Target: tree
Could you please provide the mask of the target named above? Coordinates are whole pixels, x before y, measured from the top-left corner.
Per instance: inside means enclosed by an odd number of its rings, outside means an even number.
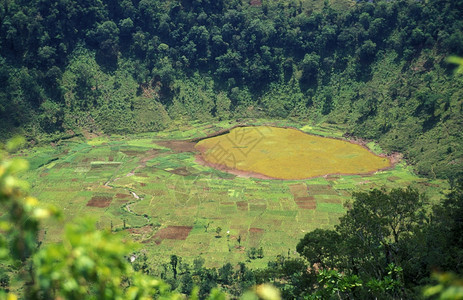
[[[224,285],[228,285],[231,284],[232,280],[233,271],[233,267],[229,262],[221,267],[218,272],[220,282]]]
[[[43,129],[47,132],[53,132],[58,131],[62,129],[62,124],[64,120],[64,112],[62,106],[49,100],[45,100],[41,105],[42,114],[41,115],[41,125]]]
[[[108,62],[114,64],[118,61],[117,60],[119,51],[119,29],[117,25],[112,21],[106,21],[101,24],[97,25],[95,31],[88,32],[92,42],[93,40],[98,46],[98,53],[104,58],[103,62],[105,66]],[[97,54],[97,58],[99,57]]]
[[[415,254],[408,251],[413,236],[419,233],[420,228],[427,218],[424,204],[428,201],[424,195],[411,188],[405,189],[394,189],[389,192],[376,189],[366,193],[353,193],[354,201],[351,208],[345,216],[340,219],[340,224],[336,226],[336,230],[344,239],[341,252],[345,255],[343,265],[357,273],[361,273],[379,279],[382,275],[388,264],[393,263],[406,269],[414,261],[409,259]]]
[[[371,20],[371,16],[366,12],[362,12],[359,17],[359,21],[363,26],[366,29],[364,30],[368,30],[370,25]]]
[[[345,274],[335,270],[325,269],[320,271],[317,275],[318,286],[316,288],[308,297],[310,299],[352,299],[358,298],[363,299],[374,297],[376,299],[396,299],[400,298],[400,289],[403,287],[401,277],[402,268],[398,267],[391,263],[386,269],[387,275],[380,279],[372,278],[364,281],[359,276],[351,274]]]
[[[210,225],[210,222],[208,222],[208,223],[204,225],[205,231],[206,233]]]
[[[319,286],[314,293],[309,296],[309,299],[334,299],[336,298],[341,299],[345,298],[346,299],[354,298],[353,295],[353,290],[357,288],[362,285],[361,281],[359,277],[355,275],[346,275],[335,270],[322,270],[317,274],[317,278]]]
[[[451,191],[443,202],[433,207],[433,221],[428,233],[429,247],[430,249],[429,254],[432,259],[427,261],[431,266],[442,270],[454,272],[458,274],[463,274],[463,238],[461,234],[463,227],[463,174],[460,174],[450,180],[451,186]]]
[[[95,31],[91,32],[90,36],[98,43],[100,44],[106,41],[110,41],[107,43],[113,44],[117,44],[118,40],[119,30],[118,26],[112,21],[106,21],[102,23],[97,25]],[[131,23],[128,21],[127,21],[122,22],[126,24]]]
[[[170,263],[172,267],[173,274],[175,281],[177,278],[177,269],[178,257],[175,255],[171,255],[170,259]]]
[[[252,260],[256,259],[256,257],[257,251],[255,247],[251,247],[246,253],[247,253],[248,258]]]
[[[220,237],[220,232],[221,234],[222,228],[221,227],[217,227],[216,230],[216,237]]]
[[[131,18],[130,17],[125,19],[120,20],[119,24],[121,39],[126,42],[129,42],[131,36],[134,28],[134,24]]]
[[[302,62],[302,75],[301,79],[302,83],[309,85],[316,83],[317,75],[318,75],[319,67],[320,56],[314,53],[310,53],[312,54],[306,54]]]
[[[192,291],[194,287],[194,283],[193,281],[192,274],[189,272],[185,272],[187,273],[183,274],[180,280],[181,282],[181,292],[184,294],[191,294]]]
[[[230,111],[231,101],[227,96],[225,93],[221,92],[220,93],[216,95],[215,102],[215,115],[220,121],[229,119],[230,115]]]
[[[205,261],[206,260],[202,257],[198,257],[193,260],[193,269],[195,273],[200,273],[204,265]]]
[[[359,57],[361,62],[366,63],[370,63],[374,58],[376,54],[376,43],[370,40],[366,40],[361,46],[358,50],[358,55]]]
[[[368,192],[354,193],[352,207],[333,230],[324,230],[318,229],[305,235],[297,246],[297,251],[309,261],[311,267],[315,266],[324,269],[334,269],[358,276],[366,282],[372,281],[371,285],[385,280],[388,270],[388,265],[393,264],[403,272],[403,278],[393,278],[405,284],[415,282],[417,274],[422,273],[421,266],[417,262],[423,253],[417,250],[424,247],[423,231],[425,222],[427,218],[425,207],[426,197],[410,187],[406,189],[394,189],[389,192],[376,189]],[[399,289],[389,292],[401,293]]]
[[[239,53],[232,50],[228,49],[226,53],[216,58],[216,61],[218,66],[215,72],[216,76],[222,79],[234,78],[239,79],[242,77],[242,57]]]
[[[322,268],[333,268],[337,265],[336,258],[338,250],[337,245],[339,245],[342,239],[340,235],[334,230],[316,229],[308,233],[300,240],[296,247],[297,252],[309,262],[309,267],[319,266]]]

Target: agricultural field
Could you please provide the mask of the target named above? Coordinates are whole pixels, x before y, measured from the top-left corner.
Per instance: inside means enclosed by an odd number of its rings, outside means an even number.
[[[198,163],[195,141],[239,124],[235,122],[223,122],[212,125],[196,123],[172,125],[170,130],[126,136],[96,135],[90,138],[75,138],[58,142],[54,144],[22,151],[21,155],[30,162],[30,170],[21,177],[31,183],[31,192],[45,204],[52,204],[61,209],[64,217],[62,221],[47,221],[43,235],[44,242],[59,241],[64,222],[70,222],[81,217],[90,217],[97,220],[99,228],[113,231],[131,238],[141,243],[151,265],[155,266],[168,260],[171,254],[175,254],[190,262],[198,256],[205,257],[207,267],[220,266],[225,262],[237,263],[248,259],[247,251],[263,247],[264,257],[251,260],[251,267],[261,267],[277,255],[295,255],[295,246],[305,233],[317,228],[332,228],[346,211],[346,204],[351,198],[352,192],[368,190],[372,188],[391,188],[411,185],[426,193],[431,201],[437,201],[448,187],[445,181],[421,178],[414,174],[413,168],[402,161],[395,164],[392,168],[369,175],[333,175],[301,180],[287,180],[265,179],[235,175]],[[299,123],[252,120],[246,123],[252,125],[292,126],[306,132],[325,136],[342,137],[342,128],[325,125],[315,127]],[[368,145],[375,153],[381,153],[379,146],[371,142]]]
[[[303,179],[338,174],[365,174],[392,167],[393,163],[390,158],[373,154],[361,145],[338,139],[310,135],[293,128],[285,128],[266,126],[253,126],[249,127],[237,127],[224,134],[199,141],[195,148],[201,151],[201,158],[210,165],[232,170],[236,172],[260,174],[258,177],[278,179]]]

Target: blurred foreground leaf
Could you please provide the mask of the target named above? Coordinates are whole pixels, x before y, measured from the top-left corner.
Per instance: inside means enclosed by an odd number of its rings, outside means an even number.
[[[449,56],[446,61],[449,63],[455,64],[458,65],[457,69],[454,71],[457,73],[463,73],[463,59],[462,57],[454,56]]]

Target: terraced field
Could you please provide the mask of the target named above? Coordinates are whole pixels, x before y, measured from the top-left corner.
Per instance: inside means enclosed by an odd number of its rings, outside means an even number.
[[[54,204],[63,211],[65,223],[86,215],[97,219],[99,228],[112,230],[141,242],[150,259],[152,266],[168,260],[171,254],[176,254],[190,261],[199,256],[204,256],[207,266],[219,266],[226,262],[238,262],[247,260],[246,251],[255,248],[264,248],[264,258],[251,261],[254,267],[263,266],[275,255],[293,253],[298,240],[307,232],[317,228],[332,228],[346,209],[344,205],[350,198],[352,192],[378,187],[390,188],[411,184],[422,191],[426,191],[431,199],[437,199],[446,185],[444,181],[434,181],[417,177],[405,163],[399,163],[389,170],[369,175],[327,176],[304,180],[278,180],[241,177],[199,164],[194,144],[190,141],[236,125],[232,123],[218,123],[213,126],[205,124],[181,125],[169,131],[128,136],[99,136],[92,139],[77,138],[60,142],[51,146],[31,148],[21,154],[30,161],[31,170],[22,177],[31,183],[32,194],[45,203]],[[343,133],[339,129],[327,127],[313,128],[302,124],[272,123],[277,126],[290,125],[308,132],[340,137]],[[59,240],[63,225],[50,220],[46,225],[44,235],[45,243]],[[266,120],[254,121],[254,125],[266,124]],[[218,235],[217,226],[222,229]]]

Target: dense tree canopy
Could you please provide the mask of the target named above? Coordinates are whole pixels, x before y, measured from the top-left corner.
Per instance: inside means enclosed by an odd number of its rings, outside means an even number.
[[[463,54],[461,1],[438,0],[426,1],[403,0],[389,1],[325,1],[323,5],[306,1],[266,1],[262,3],[242,1],[105,1],[49,1],[30,0],[26,1],[3,1],[0,11],[0,59],[2,84],[0,95],[1,136],[6,137],[18,131],[40,140],[54,139],[71,134],[78,134],[82,128],[112,132],[131,132],[162,129],[170,123],[164,112],[173,117],[183,115],[176,99],[187,89],[192,74],[200,78],[193,83],[200,86],[207,83],[211,95],[220,93],[230,99],[230,105],[218,107],[213,96],[206,101],[213,103],[200,117],[235,117],[257,116],[290,117],[347,124],[350,132],[363,137],[378,139],[388,151],[402,151],[419,165],[419,171],[425,174],[443,177],[461,167],[461,131],[454,129],[461,126],[460,78],[453,78],[442,58],[450,54]],[[157,120],[135,125],[139,114],[129,109],[135,96],[141,96],[157,108],[153,116]],[[286,105],[269,96],[286,89],[288,84],[292,85]],[[192,99],[193,111],[202,111],[203,100]],[[450,155],[443,159],[435,158],[448,152],[442,144],[453,144]],[[428,146],[437,149],[438,155],[431,155]],[[128,79],[129,85],[119,83],[121,78]],[[189,118],[199,118],[198,114],[191,114]]]

